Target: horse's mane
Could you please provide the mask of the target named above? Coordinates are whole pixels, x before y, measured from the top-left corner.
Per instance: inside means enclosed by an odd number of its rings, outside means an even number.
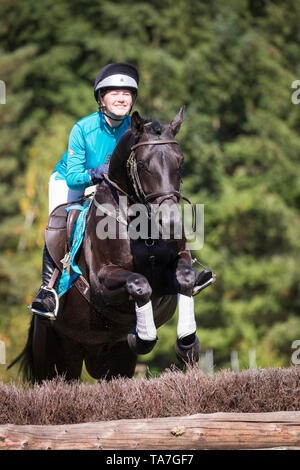
[[[123,135],[117,144],[112,154],[110,161],[109,167],[109,171],[114,172],[117,167],[120,169],[124,164],[129,156],[131,146],[134,145],[136,138],[134,134],[131,129],[128,129]]]

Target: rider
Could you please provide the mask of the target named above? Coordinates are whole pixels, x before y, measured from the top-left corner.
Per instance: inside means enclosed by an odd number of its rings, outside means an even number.
[[[86,188],[99,182],[103,179],[103,174],[108,172],[108,164],[115,147],[122,136],[130,126],[131,122],[130,113],[137,99],[139,76],[136,66],[126,63],[111,63],[102,68],[97,75],[94,86],[94,95],[99,107],[98,111],[78,121],[73,127],[70,134],[68,149],[55,167],[51,175],[49,183],[49,214],[59,205],[80,200]],[[54,296],[51,292],[42,288],[48,285],[54,271],[55,265],[45,245],[43,255],[43,262],[42,285],[39,290],[31,305],[32,312],[38,313],[46,318],[53,318],[53,314],[56,304]]]

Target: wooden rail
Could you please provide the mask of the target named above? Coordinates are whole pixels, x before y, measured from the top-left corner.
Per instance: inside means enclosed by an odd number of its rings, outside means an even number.
[[[61,450],[65,449],[100,450],[172,450],[225,449],[300,449],[300,411],[293,412],[255,413],[228,413],[198,414],[189,416],[177,417],[125,420],[67,425],[16,425],[12,424],[0,425],[0,449],[15,450],[33,449],[37,450],[46,449]]]

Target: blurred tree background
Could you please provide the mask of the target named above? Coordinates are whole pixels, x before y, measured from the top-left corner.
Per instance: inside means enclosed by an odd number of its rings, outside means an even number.
[[[195,202],[205,204],[205,241],[203,249],[192,254],[216,272],[217,282],[195,298],[198,333],[203,350],[213,349],[215,369],[230,367],[230,351],[238,350],[241,367],[248,367],[248,350],[255,347],[257,366],[290,366],[292,341],[300,338],[300,237],[299,205],[300,201],[300,107],[291,102],[292,82],[300,77],[300,3],[289,0],[284,2],[273,0],[186,1],[88,0],[0,0],[0,79],[6,83],[6,104],[0,104],[0,340],[5,342],[7,363],[20,352],[24,345],[31,316],[26,308],[39,286],[44,232],[48,211],[48,182],[51,171],[66,149],[70,130],[77,120],[98,110],[93,95],[93,83],[98,70],[107,63],[117,61],[131,62],[137,66],[141,76],[139,96],[136,108],[141,114],[168,123],[182,106],[186,105],[185,117],[178,139],[185,157],[183,192]],[[159,342],[153,352],[140,359],[152,369],[159,372],[176,360],[172,347],[176,339],[176,317],[159,330]],[[4,365],[0,365],[0,378],[5,381],[16,378],[17,367],[7,372]]]

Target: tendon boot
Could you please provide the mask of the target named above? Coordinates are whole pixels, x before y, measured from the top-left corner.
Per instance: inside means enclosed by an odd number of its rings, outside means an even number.
[[[54,288],[49,286],[49,284],[56,268],[55,264],[52,259],[45,244],[43,254],[42,284],[36,296],[33,300],[30,309],[32,313],[51,320],[55,320],[58,309],[59,300],[56,292]]]

